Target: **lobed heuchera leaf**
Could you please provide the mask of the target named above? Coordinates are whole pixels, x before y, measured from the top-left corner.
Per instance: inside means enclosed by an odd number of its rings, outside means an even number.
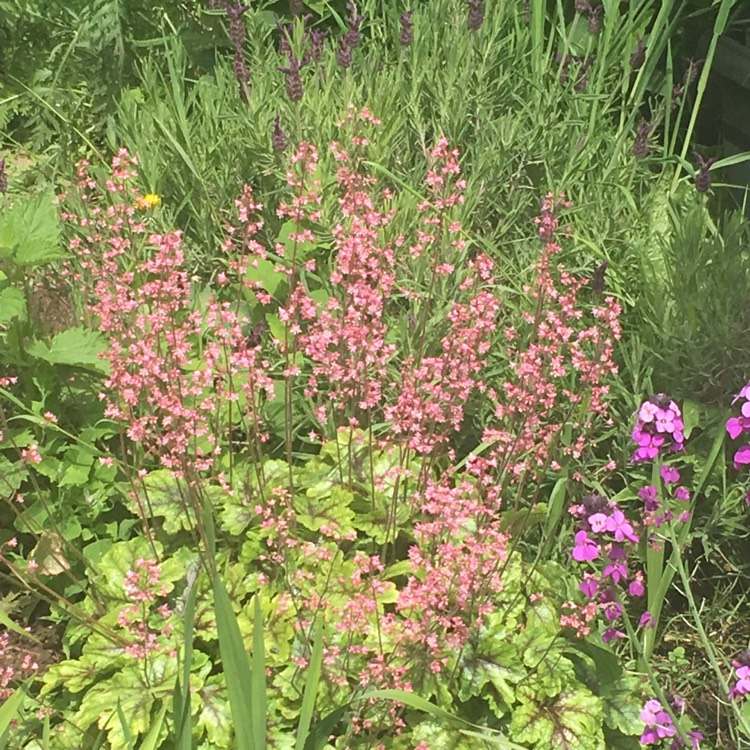
[[[432,750],[478,750],[484,747],[491,747],[474,738],[463,735],[460,730],[446,727],[433,721],[419,723],[415,728],[409,741],[415,745],[423,741]]]
[[[79,709],[72,720],[75,725],[86,727],[96,724],[100,729],[106,730],[110,747],[114,750],[126,750],[128,746],[121,723],[113,709],[118,701],[127,720],[130,733],[135,736],[144,734],[150,729],[152,709],[158,697],[166,697],[173,686],[177,673],[177,661],[165,654],[150,658],[144,674],[143,664],[134,659],[130,668],[117,672],[111,679],[100,682],[86,692]]]
[[[602,725],[602,717],[603,713],[601,701],[583,686],[575,688],[569,688],[554,699],[537,702],[525,701],[514,711],[509,730],[510,737],[514,742],[525,743],[535,750],[606,750]]]
[[[640,718],[641,705],[634,700],[642,686],[642,681],[636,676],[626,675],[616,681],[602,685],[601,696],[603,700],[604,720],[607,726],[625,735],[635,736],[640,735],[643,729],[643,722]]]
[[[206,747],[223,749],[232,747],[233,738],[231,714],[225,685],[220,675],[214,675],[208,679],[196,696],[199,710],[195,725],[199,734],[205,734]]]
[[[333,533],[343,536],[349,535],[354,529],[354,521],[355,515],[350,506],[354,497],[353,493],[340,486],[333,486],[327,482],[321,482],[305,491],[295,494],[294,505],[297,512],[297,519],[300,524],[311,531],[318,531],[323,530],[326,535]]]

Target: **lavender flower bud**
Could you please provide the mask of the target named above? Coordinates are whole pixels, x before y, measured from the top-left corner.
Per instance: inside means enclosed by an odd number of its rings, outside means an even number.
[[[702,69],[705,60],[692,61],[692,59],[689,64],[688,70],[686,74],[685,85],[689,86],[693,84],[699,75]]]
[[[351,0],[346,4],[350,14],[347,22],[348,30],[345,36],[347,40],[348,46],[352,49],[358,47],[361,41],[360,26],[365,17],[358,15],[355,4]]]
[[[401,46],[410,46],[413,40],[412,17],[412,11],[405,13],[400,16],[400,27],[399,42]]]
[[[695,176],[695,182],[696,190],[700,193],[705,193],[710,189],[712,182],[712,176],[709,169],[716,160],[716,157],[711,157],[705,160],[700,155],[695,153],[696,160],[697,160],[699,169]]]
[[[0,194],[3,194],[7,192],[8,185],[6,171],[5,159],[0,159]]]
[[[633,154],[638,158],[644,158],[648,155],[649,147],[648,137],[653,128],[653,124],[645,122],[643,119],[638,125],[636,129],[636,136],[633,147]]]
[[[336,56],[337,61],[341,67],[346,69],[350,67],[352,63],[352,50],[348,43],[346,35],[339,39],[339,45]]]
[[[304,91],[300,73],[300,63],[295,57],[290,57],[289,64],[287,67],[279,67],[279,70],[285,74],[285,84],[288,97],[292,102],[296,102],[302,99]]]
[[[474,31],[480,28],[484,20],[484,0],[467,0],[469,7],[469,11],[467,25],[470,30]]]
[[[645,62],[645,58],[646,46],[643,38],[639,37],[636,43],[636,47],[630,57],[630,65],[633,71],[639,70]]]
[[[288,145],[288,137],[281,127],[279,114],[275,116],[271,139],[272,147],[275,152],[281,152],[285,151]]]
[[[310,45],[310,58],[312,61],[319,62],[322,57],[324,46],[324,41],[328,35],[328,30],[313,29],[309,31]]]
[[[235,53],[232,66],[233,72],[239,84],[240,90],[240,97],[243,103],[247,104],[249,100],[249,87],[250,73],[244,59],[244,56],[241,50],[236,50]]]
[[[598,33],[601,27],[601,18],[603,11],[603,5],[598,5],[600,6],[591,7],[589,13],[588,28],[590,33],[594,34]]]
[[[588,1],[588,0],[575,0],[575,11],[580,14],[586,14],[592,9]]]

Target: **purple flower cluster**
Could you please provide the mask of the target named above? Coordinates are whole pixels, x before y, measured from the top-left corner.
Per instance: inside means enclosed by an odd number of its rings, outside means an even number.
[[[674,518],[674,507],[679,511],[678,521],[683,522],[689,520],[689,511],[684,506],[680,509],[680,504],[689,501],[691,496],[690,491],[684,486],[675,486],[680,480],[680,473],[674,466],[661,466],[659,472],[666,487],[671,493],[669,500],[678,502],[674,503],[663,502],[659,495],[657,487],[651,484],[644,486],[638,491],[638,495],[644,503],[644,512],[642,521],[644,526],[657,528]]]
[[[736,677],[736,681],[729,694],[729,698],[741,697],[750,694],[750,650],[745,650],[738,655],[732,662]]]
[[[733,404],[742,399],[744,400],[740,409],[740,416],[731,418],[727,421],[726,426],[727,431],[732,439],[736,439],[745,432],[750,432],[750,383],[747,383],[733,401]],[[739,468],[742,465],[750,464],[750,445],[744,445],[735,452],[734,459],[735,468]]]
[[[682,450],[684,446],[684,424],[681,412],[677,405],[668,395],[659,393],[653,396],[642,404],[638,412],[638,419],[632,434],[633,440],[639,445],[632,458],[636,462],[643,462],[655,459],[659,454],[661,448],[671,445],[671,450],[676,451]]]
[[[618,600],[617,587],[627,588],[627,595],[640,598],[644,593],[643,574],[639,571],[630,577],[627,562],[628,546],[638,544],[639,538],[632,526],[615,502],[609,502],[601,495],[593,494],[586,497],[581,504],[571,508],[570,512],[579,519],[580,530],[576,533],[572,557],[578,562],[589,562],[601,558],[606,561],[600,574],[586,574],[579,586],[580,591],[589,599],[595,601],[609,623],[602,637],[605,643],[626,635],[621,631],[616,629],[613,624],[622,616],[623,608]],[[641,627],[648,626],[652,621],[651,616],[646,613],[641,619]]]
[[[647,701],[640,714],[640,718],[644,722],[645,727],[640,739],[642,745],[655,745],[666,739],[671,740],[668,747],[672,750],[685,746],[685,741],[679,736],[678,731],[670,715],[664,708],[661,702],[657,698]],[[696,731],[687,732],[692,748],[699,750],[699,741],[703,738],[701,733]],[[674,712],[682,713],[684,709],[684,701],[677,696],[672,696],[670,700]]]

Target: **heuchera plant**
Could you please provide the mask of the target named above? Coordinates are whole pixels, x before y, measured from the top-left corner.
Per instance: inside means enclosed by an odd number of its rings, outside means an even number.
[[[331,146],[338,198],[324,200],[324,161],[313,144],[301,144],[293,154],[287,178],[288,196],[276,209],[283,226],[272,250],[259,241],[262,208],[248,185],[237,200],[214,289],[197,287],[187,270],[181,233],[151,231],[153,204],[136,190],[137,161],[124,151],[116,156],[104,201],[85,163],[79,169],[79,209],[65,211],[77,260],[69,271],[107,340],[109,372],[100,392],[108,417],[122,425],[124,437],[118,463],[128,480],[128,505],[143,523],[143,541],[161,553],[143,551],[123,569],[117,622],[134,635],[118,646],[129,659],[163,658],[174,623],[175,604],[161,596],[162,563],[188,559],[179,535],[189,532],[205,555],[207,507],[241,562],[224,553],[212,563],[224,566],[240,608],[253,590],[265,589],[268,660],[280,707],[269,720],[278,728],[299,711],[298,673],[308,665],[314,622],[324,626],[321,700],[327,705],[343,704],[364,687],[399,688],[445,699],[447,688],[460,682],[469,696],[489,679],[503,697],[492,704],[498,717],[511,714],[515,733],[531,746],[546,750],[577,737],[592,748],[602,735],[602,701],[580,682],[559,641],[555,594],[544,576],[522,576],[523,563],[512,547],[504,513],[537,499],[549,474],[582,464],[597,424],[607,419],[608,379],[616,372],[612,351],[619,334],[619,305],[610,295],[583,306],[578,295],[587,281],[573,277],[560,261],[564,199],[546,196],[537,224],[542,250],[525,291],[527,308],[516,325],[497,297],[494,262],[468,244],[461,221],[464,198],[458,151],[442,139],[430,150],[423,198],[417,204],[419,225],[410,237],[397,230],[396,196],[366,171],[367,147],[378,120],[369,111],[350,109],[340,124],[342,139]],[[505,681],[477,677],[483,649],[510,624],[510,611],[527,632],[507,659],[529,661]],[[365,705],[354,712],[343,742],[387,746],[377,739],[386,719],[398,734],[406,729],[401,709]],[[489,399],[495,415],[482,434],[483,447],[459,462],[451,443],[466,421],[466,403],[473,396]],[[589,527],[612,539],[611,550],[634,541],[635,533],[616,508],[604,509]],[[508,372],[498,388],[491,388],[483,375],[495,345]],[[281,410],[284,462],[273,457],[271,420]],[[553,700],[557,721],[532,723],[531,717]],[[319,453],[302,462],[295,457],[302,435]],[[91,720],[100,699],[84,700],[81,716]],[[332,237],[330,269],[316,248]],[[202,621],[200,639],[210,643],[211,618]],[[620,583],[622,563],[614,557],[610,579]],[[547,657],[554,651],[558,672],[546,674]],[[547,591],[523,592],[522,577]]]

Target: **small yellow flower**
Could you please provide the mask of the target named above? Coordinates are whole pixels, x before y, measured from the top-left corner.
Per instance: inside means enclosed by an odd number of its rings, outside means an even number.
[[[161,197],[157,194],[150,193],[138,198],[135,203],[135,208],[150,210],[161,204]]]

